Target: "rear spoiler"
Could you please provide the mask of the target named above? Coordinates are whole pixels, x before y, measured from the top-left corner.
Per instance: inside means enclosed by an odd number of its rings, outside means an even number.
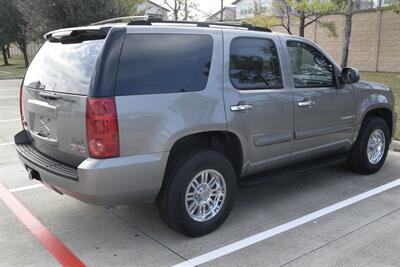
[[[102,27],[100,28],[74,28],[58,30],[50,32],[44,35],[44,38],[50,42],[59,42],[64,44],[73,43],[80,43],[84,41],[93,40],[105,39],[111,27]]]

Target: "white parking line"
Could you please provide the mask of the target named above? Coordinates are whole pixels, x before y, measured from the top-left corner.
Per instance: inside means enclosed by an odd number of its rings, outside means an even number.
[[[400,185],[400,179],[396,180],[350,198],[327,207],[304,216],[286,223],[265,231],[217,249],[175,265],[172,267],[191,267],[200,265],[247,247],[297,227],[331,213],[378,194]]]
[[[36,188],[39,188],[45,186],[42,184],[33,184],[35,185],[26,186],[17,188],[9,189],[9,191],[13,193],[14,192],[16,192],[28,190]]]
[[[1,108],[0,106],[1,109],[10,108],[19,108],[19,106],[2,106]]]
[[[5,122],[11,122],[16,121],[20,121],[20,119],[11,119],[7,120],[0,120],[0,123]]]
[[[0,146],[12,145],[16,144],[12,142],[13,143],[0,143]]]
[[[0,99],[4,99],[15,98],[19,98],[19,96],[7,96],[5,97],[0,97]]]

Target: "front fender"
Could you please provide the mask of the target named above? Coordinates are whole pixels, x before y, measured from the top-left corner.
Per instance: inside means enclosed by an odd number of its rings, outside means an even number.
[[[390,88],[384,85],[364,82],[360,82],[355,85],[355,89],[357,102],[355,115],[356,131],[355,140],[361,127],[363,121],[366,115],[371,111],[379,109],[385,109],[390,111],[392,115],[392,135],[395,131],[395,125],[396,115],[394,111],[394,97],[392,92]]]

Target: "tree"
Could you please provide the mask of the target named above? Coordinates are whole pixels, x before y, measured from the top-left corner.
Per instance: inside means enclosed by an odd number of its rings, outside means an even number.
[[[260,0],[253,0],[253,4],[254,16],[260,16],[262,13],[262,4]]]
[[[392,0],[390,3],[390,9],[391,9],[396,13],[399,15],[400,15],[400,0]]]
[[[6,48],[8,44],[9,44],[12,39],[10,39],[7,33],[2,29],[3,27],[1,27],[0,30],[0,46],[2,51],[3,63],[4,66],[9,65],[7,54],[7,48]],[[3,24],[1,25],[3,26]]]
[[[2,49],[3,65],[5,66],[10,65],[8,61],[7,53],[6,48],[3,44]]]
[[[221,0],[220,7],[221,7],[220,11],[221,9],[220,14],[220,21],[223,22],[224,20],[224,0]]]
[[[27,40],[26,31],[26,22],[23,17],[22,13],[18,9],[15,0],[0,0],[0,4],[2,8],[0,12],[0,45],[2,49],[2,53],[5,65],[9,64],[8,63],[7,56],[7,49],[10,43],[15,43],[22,53],[24,57],[25,65],[27,67],[29,63],[28,57],[26,49]]]
[[[11,58],[10,49],[10,44],[7,44],[6,49],[7,57],[10,58]]]
[[[189,9],[188,4],[188,0],[185,0],[184,3],[184,19],[182,20],[186,21],[188,20],[189,12],[188,7]]]
[[[164,3],[172,10],[173,16],[173,20],[178,21],[181,16],[184,20],[188,20],[190,16],[190,13],[192,10],[197,8],[197,3],[193,0],[164,0]]]
[[[28,54],[27,53],[27,49],[28,39],[25,33],[25,29],[24,32],[19,36],[18,37],[15,43],[21,52],[22,52],[24,60],[25,68],[27,68],[29,64]]]
[[[276,18],[274,16],[270,16],[263,14],[263,10],[262,8],[261,1],[259,0],[253,0],[253,4],[254,4],[253,8],[254,12],[254,16],[243,20],[247,23],[249,23],[255,26],[269,28],[277,24]]]
[[[257,15],[250,18],[243,20],[247,23],[249,23],[255,26],[261,27],[268,28],[272,27],[277,24],[277,22],[276,18],[272,16]]]
[[[126,0],[37,0],[33,1],[29,0],[15,0],[20,11],[26,20],[28,25],[28,33],[30,38],[37,39],[41,39],[46,32],[57,29],[62,28],[87,25],[99,21],[115,17],[128,16],[133,9],[136,1]]]
[[[131,16],[138,15],[144,15],[143,11],[138,11],[138,9],[137,9],[140,4],[144,3],[144,0],[120,0],[121,4],[127,8],[128,8],[129,12],[129,15],[133,15]]]
[[[292,24],[295,19],[299,22],[299,35],[304,37],[305,29],[310,25],[317,23],[323,27],[327,28],[332,36],[337,36],[335,24],[332,22],[327,22],[321,21],[321,18],[325,16],[330,15],[338,11],[341,7],[338,3],[338,1],[330,1],[308,0],[281,0],[276,4],[275,8],[279,13],[277,17],[278,21],[279,21],[278,25],[284,27],[289,34],[293,34],[292,29]]]
[[[5,0],[0,0],[0,4],[2,8],[0,10],[0,46],[2,51],[3,61],[3,65],[9,65],[6,48],[8,44],[12,42],[15,38],[15,34],[14,33],[15,29],[12,27],[14,26],[9,15],[8,10],[12,7],[9,1]]]
[[[345,19],[344,34],[344,38],[342,50],[342,54],[341,67],[343,68],[347,66],[350,40],[352,27],[352,26],[353,4],[354,6],[353,0],[347,0],[347,5],[345,11]]]
[[[173,14],[174,20],[177,21],[179,17],[179,12],[181,11],[182,7],[183,1],[179,0],[173,0],[173,3],[168,2],[170,1],[164,0],[165,4],[172,10]]]

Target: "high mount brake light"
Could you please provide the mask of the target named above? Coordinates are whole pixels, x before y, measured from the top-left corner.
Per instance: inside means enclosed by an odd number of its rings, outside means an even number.
[[[88,97],[86,105],[86,127],[88,148],[90,157],[95,158],[102,158],[119,157],[119,137],[118,120],[115,100],[113,97],[97,98]]]
[[[57,31],[45,34],[45,38],[50,42],[59,42],[65,44],[81,43],[81,42],[90,40],[94,40],[105,39],[108,31],[106,29],[102,30],[97,30],[84,29],[80,30],[75,30]]]

